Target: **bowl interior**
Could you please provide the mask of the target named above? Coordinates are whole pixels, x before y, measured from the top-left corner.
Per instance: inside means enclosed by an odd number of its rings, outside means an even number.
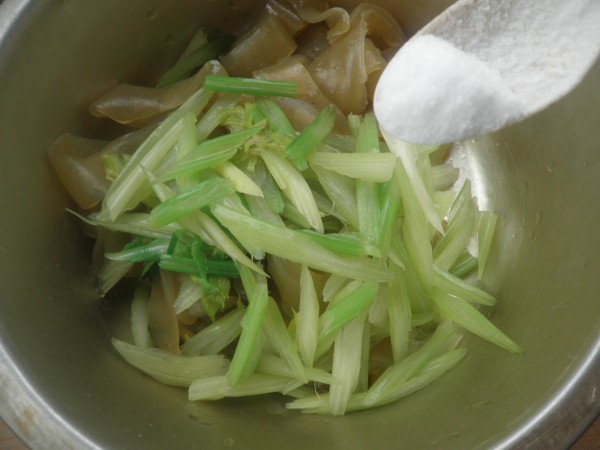
[[[458,144],[453,160],[470,176],[481,207],[499,212],[501,221],[485,284],[500,298],[493,320],[526,350],[525,356],[514,356],[474,339],[468,341],[469,354],[463,363],[431,386],[398,403],[374,410],[333,418],[287,412],[279,396],[199,404],[188,403],[185,390],[162,386],[128,366],[112,349],[109,338],[127,328],[120,312],[128,305],[116,296],[98,299],[89,263],[90,242],[82,235],[79,221],[64,211],[72,205],[51,172],[44,150],[56,137],[67,130],[96,138],[115,131],[86,113],[90,100],[118,81],[145,82],[167,67],[200,23],[239,29],[257,2],[209,0],[164,2],[143,0],[88,2],[69,0],[42,2],[5,0],[0,6],[0,85],[3,91],[0,100],[0,212],[0,358],[2,362],[0,408],[3,416],[30,446],[65,448],[197,448],[300,449],[429,448],[462,449],[525,447],[561,448],[569,444],[598,411],[595,374],[600,372],[600,307],[599,296],[600,188],[600,63],[571,95],[529,120],[492,135]],[[389,2],[408,35],[452,1],[413,2],[406,1]]]

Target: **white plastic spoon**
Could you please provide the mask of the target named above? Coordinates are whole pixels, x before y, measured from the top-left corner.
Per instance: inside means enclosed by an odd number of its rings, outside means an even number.
[[[462,140],[492,132],[537,113],[569,92],[581,81],[600,54],[600,0],[461,0],[447,9],[408,41],[391,60],[380,79],[375,93],[374,111],[384,132],[402,140],[415,143],[438,144]]]

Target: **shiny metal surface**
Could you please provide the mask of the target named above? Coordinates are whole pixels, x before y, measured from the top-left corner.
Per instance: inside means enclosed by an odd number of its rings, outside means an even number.
[[[117,317],[124,304],[117,298],[98,300],[88,263],[89,242],[82,236],[78,222],[63,211],[70,203],[50,172],[44,153],[50,142],[66,129],[95,137],[112,132],[102,122],[92,121],[85,112],[89,100],[118,80],[144,81],[166,66],[200,22],[236,24],[225,17],[235,3],[218,0],[195,1],[121,0],[86,2],[79,0],[26,1],[6,0],[0,5],[0,262],[0,414],[32,448],[83,449],[212,449],[230,446],[241,449],[394,449],[566,449],[600,411],[600,251],[600,63],[570,96],[527,121],[497,134],[461,145],[454,158],[472,177],[481,205],[499,211],[502,223],[491,263],[496,270],[486,282],[500,299],[493,320],[527,350],[524,356],[516,357],[472,339],[467,360],[437,383],[398,404],[336,418],[287,413],[279,397],[200,404],[188,404],[185,391],[159,385],[127,366],[111,348],[109,338],[126,327]],[[412,2],[406,0],[393,2],[407,31],[415,28],[449,2]],[[423,11],[415,10],[417,3],[425,4]]]

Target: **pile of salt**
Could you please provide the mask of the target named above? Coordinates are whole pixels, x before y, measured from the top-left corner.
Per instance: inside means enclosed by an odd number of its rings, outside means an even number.
[[[578,84],[597,58],[600,47],[600,0],[502,0],[462,0],[445,11],[404,45],[391,61],[379,80],[375,96],[374,109],[381,126],[386,133],[408,142],[434,144],[456,141],[489,133],[538,112],[563,96]]]

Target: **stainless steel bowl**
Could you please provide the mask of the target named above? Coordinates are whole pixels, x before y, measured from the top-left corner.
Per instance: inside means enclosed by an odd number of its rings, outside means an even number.
[[[491,262],[495,269],[486,283],[500,299],[493,320],[526,349],[526,356],[513,356],[476,340],[468,342],[469,354],[464,362],[432,386],[396,404],[370,411],[332,418],[286,412],[279,397],[200,404],[187,403],[185,390],[162,386],[141,375],[122,361],[111,347],[109,338],[123,326],[118,317],[123,301],[97,298],[89,265],[89,242],[82,236],[79,223],[64,211],[71,204],[50,170],[44,153],[50,142],[66,129],[95,137],[112,131],[87,116],[86,104],[117,80],[144,82],[166,67],[197,25],[221,23],[233,28],[241,26],[230,18],[232,12],[244,10],[248,4],[234,0],[106,0],[93,2],[77,0],[5,0],[0,6],[0,336],[0,410],[2,416],[31,448],[126,449],[213,449],[231,446],[241,449],[363,449],[367,448],[444,449],[567,448],[600,411],[598,392],[600,378],[600,63],[571,95],[533,118],[496,134],[460,145],[456,158],[471,175],[480,202],[500,213],[502,223]],[[403,26],[411,33],[451,1],[415,2],[404,0],[392,2]]]

